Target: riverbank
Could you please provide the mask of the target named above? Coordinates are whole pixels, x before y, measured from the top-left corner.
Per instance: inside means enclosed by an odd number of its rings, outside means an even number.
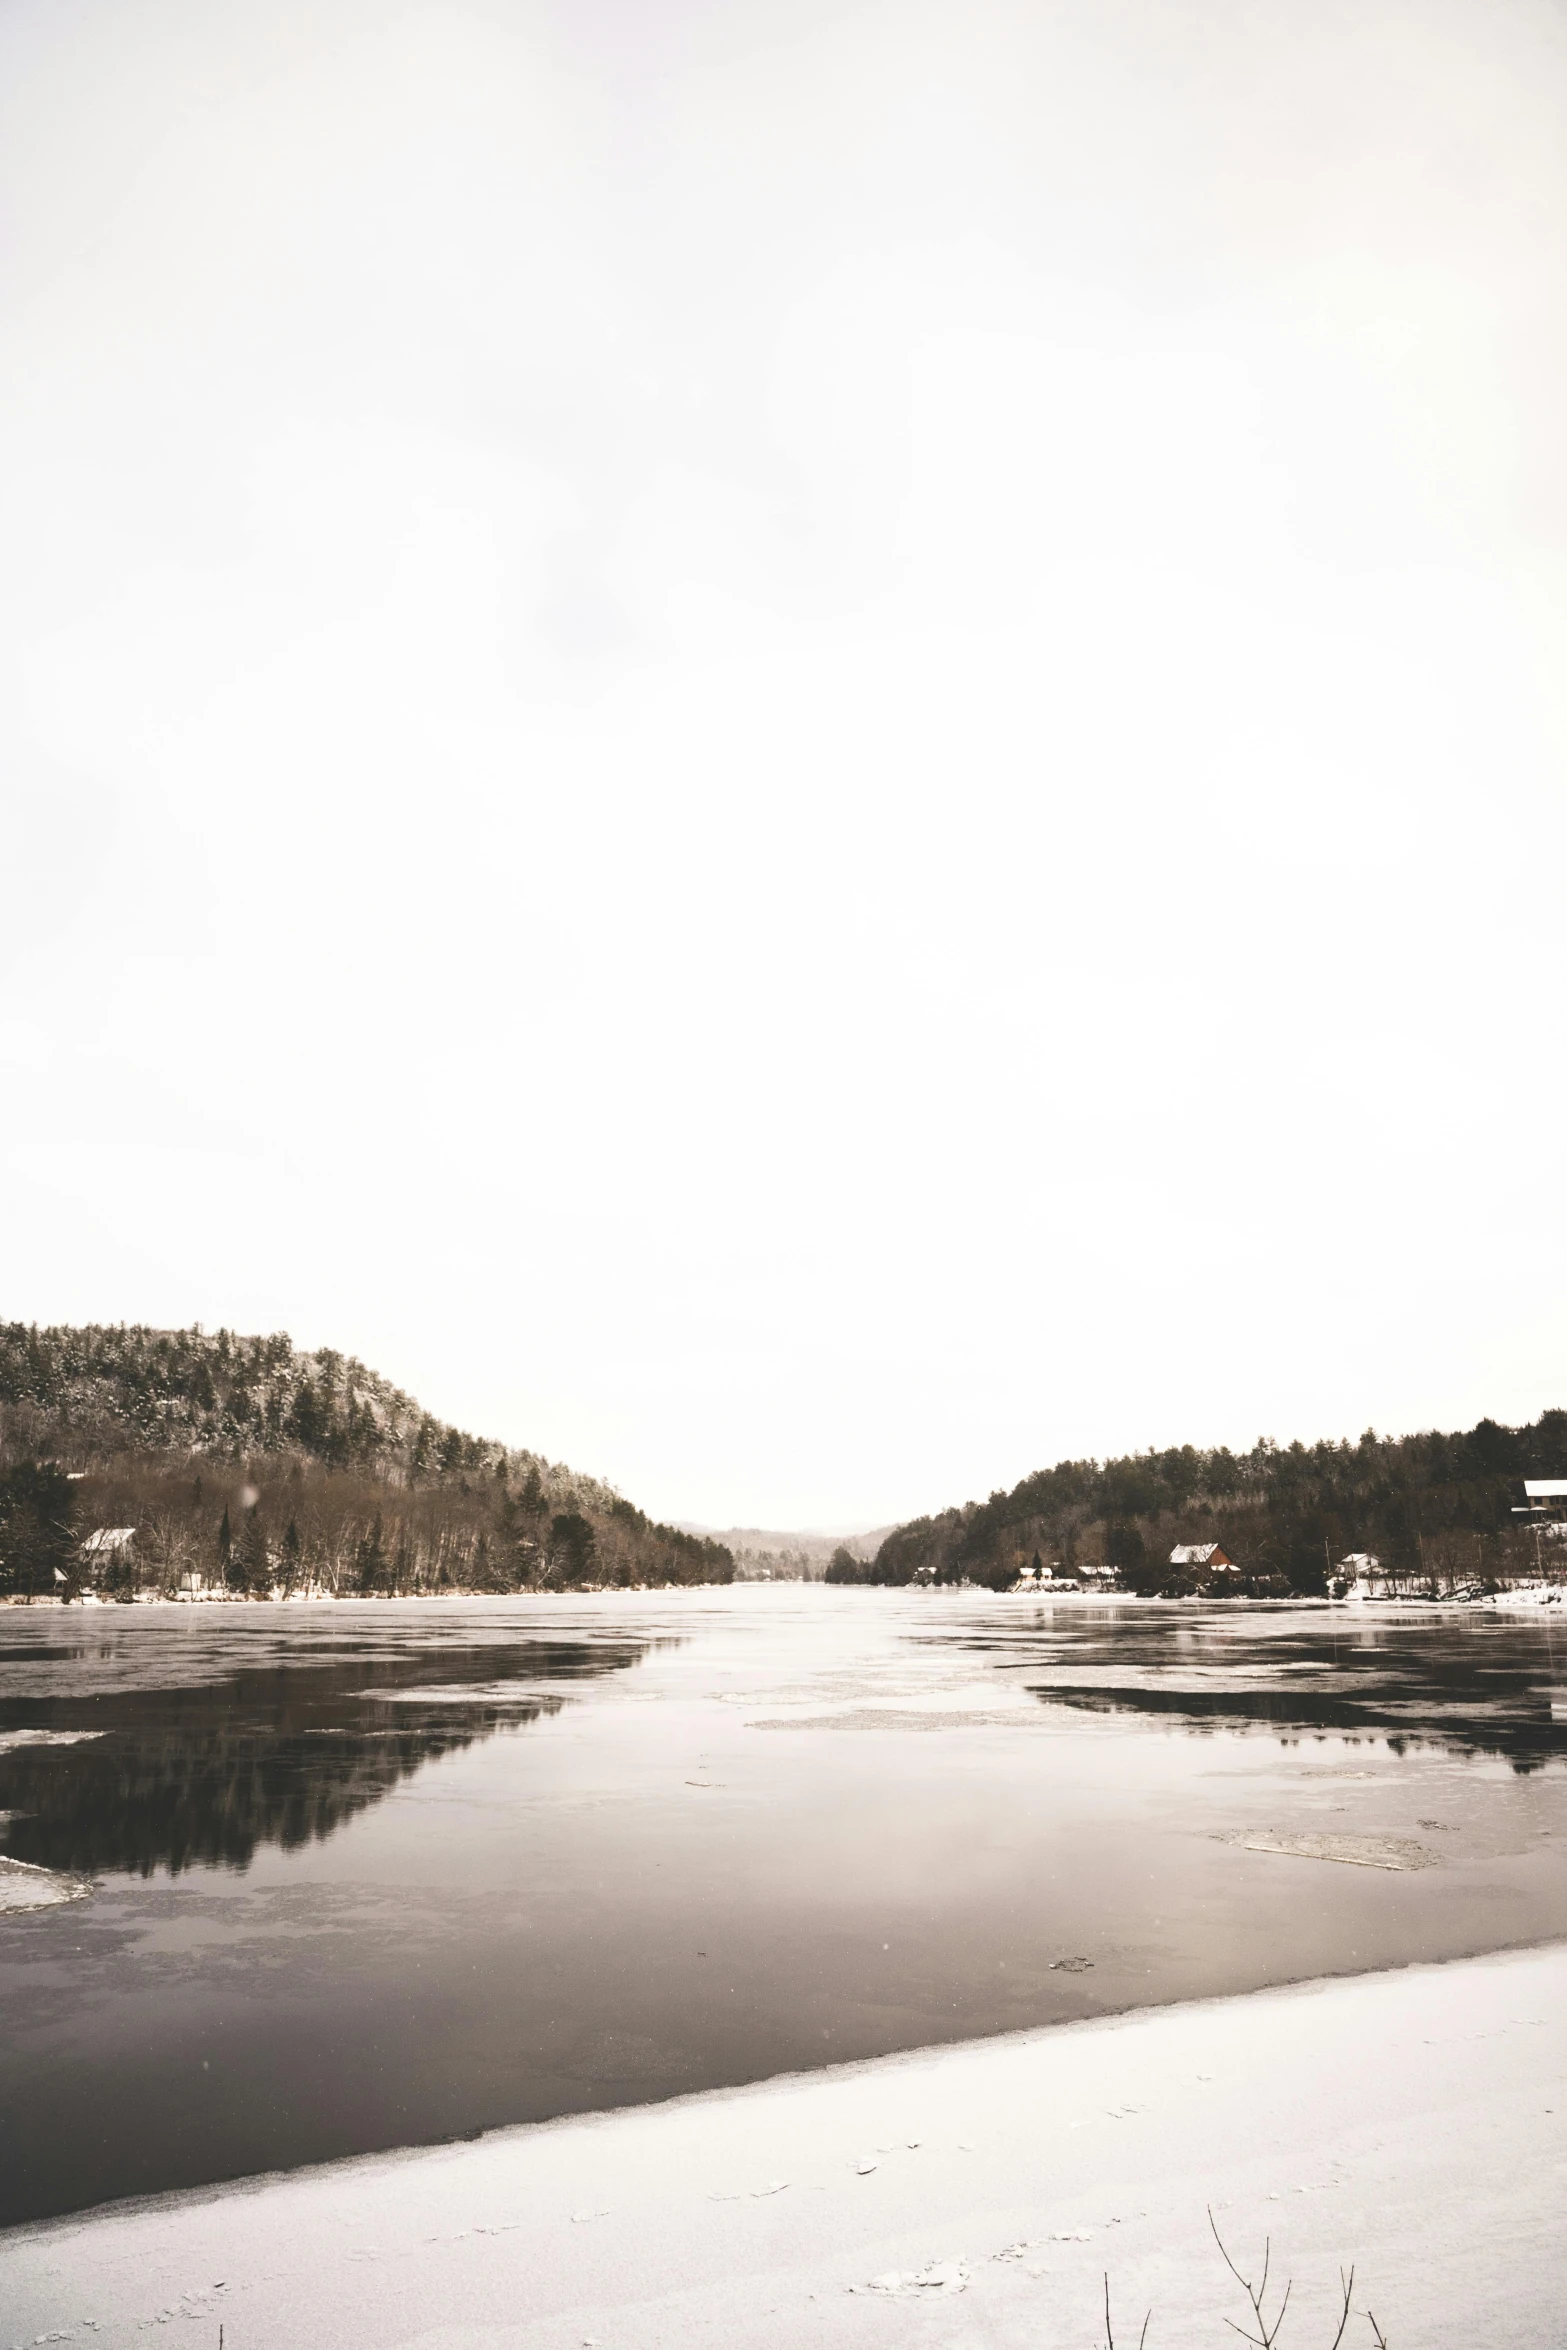
[[[1208,2233],[1208,2205],[1243,2268],[1271,2235],[1275,2276],[1294,2278],[1289,2336],[1303,2350],[1327,2350],[1337,2321],[1339,2266],[1356,2264],[1355,2309],[1372,2310],[1395,2350],[1539,2349],[1560,2331],[1560,2198],[1567,2171],[1567,1945],[1544,1950],[1211,2001],[892,2058],[735,2091],[491,2135],[477,2142],[365,2160],[18,2230],[0,2239],[0,2340],[72,2339],[124,2350],[165,2321],[185,2340],[276,2350],[320,2341],[345,2350],[645,2350],[839,2350],[1102,2344],[1102,2276],[1108,2269],[1118,2328],[1132,2340],[1150,2304],[1156,2350],[1197,2350],[1244,2310]],[[1371,2340],[1362,2314],[1346,2339]]]
[[[179,1589],[141,1588],[119,1597],[95,1589],[64,1594],[0,1594],[0,1609],[120,1611],[127,1608],[211,1606],[310,1605],[382,1606],[392,1601],[448,1604],[455,1601],[570,1600],[662,1596],[679,1591],[732,1593],[735,1589],[785,1591],[820,1588],[820,1578],[766,1579],[738,1576],[727,1582],[577,1584],[498,1591],[453,1585],[400,1592],[343,1590],[318,1583],[293,1589],[277,1585],[265,1591],[236,1591],[216,1585]],[[1567,1582],[1540,1578],[1492,1587],[1473,1586],[1440,1593],[1349,1593],[1342,1597],[1230,1595],[1218,1590],[1181,1596],[1138,1594],[1108,1585],[1016,1585],[1000,1595],[978,1585],[858,1586],[900,1600],[907,1597],[1031,1600],[1035,1605],[1062,1603],[1072,1610],[1085,1605],[1164,1611],[1219,1606],[1226,1611],[1329,1610],[1357,1615],[1370,1608],[1379,1612],[1567,1607]]]

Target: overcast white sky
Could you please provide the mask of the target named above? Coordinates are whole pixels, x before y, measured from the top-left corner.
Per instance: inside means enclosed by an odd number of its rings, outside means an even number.
[[[778,1525],[865,1526],[987,1491],[1063,1454],[1526,1417],[1567,1398],[1563,1047],[1567,691],[1567,15],[1542,0],[831,0],[224,0],[0,0],[0,1313],[272,1329],[360,1353],[443,1415],[606,1475],[660,1515]]]

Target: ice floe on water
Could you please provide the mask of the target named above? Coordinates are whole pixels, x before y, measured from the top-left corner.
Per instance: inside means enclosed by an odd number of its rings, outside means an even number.
[[[0,1753],[24,1748],[50,1746],[68,1746],[96,1739],[107,1733],[95,1730],[79,1730],[19,1729],[0,1733]]]
[[[1325,1832],[1279,1832],[1248,1830],[1224,1839],[1239,1849],[1315,1859],[1397,1872],[1417,1871],[1437,1865],[1434,1856],[1415,1840],[1398,1836]]]
[[[87,1879],[50,1870],[0,1856],[0,1914],[43,1909],[60,1905],[86,1896],[93,1889]]]
[[[406,1687],[372,1686],[355,1693],[360,1700],[395,1706],[502,1706],[557,1711],[573,1691],[560,1691],[539,1682],[494,1680]]]

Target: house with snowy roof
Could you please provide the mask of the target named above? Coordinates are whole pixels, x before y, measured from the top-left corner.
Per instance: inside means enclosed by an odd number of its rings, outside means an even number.
[[[136,1527],[104,1527],[96,1530],[87,1536],[82,1545],[83,1556],[89,1565],[103,1567],[123,1560],[133,1551]]]
[[[1236,1562],[1219,1542],[1209,1542],[1194,1544],[1178,1544],[1171,1550],[1169,1563],[1172,1567],[1195,1571],[1213,1571],[1234,1569]]]

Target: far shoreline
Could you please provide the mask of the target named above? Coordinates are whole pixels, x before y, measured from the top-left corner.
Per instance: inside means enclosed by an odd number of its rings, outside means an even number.
[[[457,1588],[400,1592],[296,1591],[139,1592],[123,1599],[92,1591],[75,1594],[0,1594],[0,1609],[124,1612],[159,1607],[373,1606],[462,1602],[508,1604],[524,1600],[570,1601],[591,1598],[663,1598],[682,1593],[734,1596],[737,1592],[833,1591],[836,1598],[990,1599],[1033,1606],[1114,1607],[1188,1612],[1206,1608],[1264,1613],[1334,1610],[1355,1618],[1362,1615],[1567,1606],[1567,1583],[1531,1582],[1483,1594],[1410,1594],[1365,1598],[1306,1593],[1290,1596],[1213,1593],[1176,1596],[1104,1589],[995,1591],[983,1584],[830,1586],[818,1578],[781,1579],[737,1578],[731,1582],[589,1585],[508,1590]]]

